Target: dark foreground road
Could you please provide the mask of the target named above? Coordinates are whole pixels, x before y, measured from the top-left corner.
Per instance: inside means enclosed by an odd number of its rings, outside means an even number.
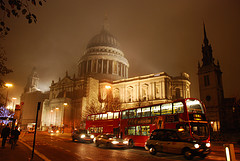
[[[38,155],[35,159],[42,158],[42,160],[63,161],[79,161],[77,160],[86,161],[145,161],[149,161],[147,160],[155,161],[159,160],[164,161],[171,161],[175,160],[178,161],[185,160],[182,155],[178,155],[159,153],[155,156],[151,155],[146,151],[142,148],[126,149],[110,149],[103,147],[98,148],[93,144],[84,143],[72,142],[69,134],[50,135],[45,132],[37,132],[36,143],[35,149]],[[207,161],[218,160],[225,160],[225,155],[222,146],[212,146],[212,152],[207,158],[203,159]],[[33,135],[34,134],[22,134],[21,141],[18,143],[29,148],[32,147]],[[237,159],[240,159],[239,149],[236,147],[236,155]],[[193,160],[202,160],[197,157]],[[0,156],[0,160],[3,160],[2,156]]]

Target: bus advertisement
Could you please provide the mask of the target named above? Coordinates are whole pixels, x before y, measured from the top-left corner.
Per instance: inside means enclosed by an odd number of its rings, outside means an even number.
[[[128,109],[125,109],[120,111],[110,112],[99,114],[93,114],[88,116],[86,122],[86,129],[91,133],[96,135],[102,133],[113,133],[118,136],[129,141],[129,147],[137,146],[144,147],[147,140],[152,131],[156,129],[174,129],[183,130],[189,133],[193,139],[197,140],[201,140],[203,142],[209,142],[210,138],[209,125],[206,119],[206,111],[204,105],[198,99],[192,98],[185,99],[181,99],[170,102],[147,106]]]

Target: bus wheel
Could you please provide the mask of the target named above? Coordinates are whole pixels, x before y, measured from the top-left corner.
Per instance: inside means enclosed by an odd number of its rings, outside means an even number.
[[[149,149],[149,153],[153,155],[157,154],[156,153],[156,150],[154,146],[150,146]]]
[[[189,149],[185,149],[184,151],[184,155],[185,159],[190,160],[194,159],[193,158],[193,155],[191,150]]]
[[[133,140],[130,140],[129,143],[129,148],[133,148],[134,147],[134,143]]]

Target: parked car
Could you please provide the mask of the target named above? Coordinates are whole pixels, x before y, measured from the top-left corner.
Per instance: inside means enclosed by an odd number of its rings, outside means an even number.
[[[174,129],[158,129],[153,131],[150,137],[147,141],[145,147],[147,151],[148,149],[150,154],[154,155],[158,152],[162,152],[178,154],[183,154],[185,158],[189,160],[194,158],[192,157],[196,156],[200,156],[201,158],[205,158],[210,152],[210,143],[204,143],[199,140],[200,141],[193,140],[191,136],[187,133],[183,131],[179,131]]]
[[[95,143],[98,148],[99,145],[103,145],[109,148],[126,148],[128,144],[128,141],[126,140],[122,140],[124,139],[119,138],[113,134],[101,134],[97,136],[94,140]]]
[[[94,138],[94,135],[88,133],[87,130],[81,129],[77,130],[75,130],[72,134],[72,141],[75,141],[76,140],[80,142],[87,142],[92,143]]]

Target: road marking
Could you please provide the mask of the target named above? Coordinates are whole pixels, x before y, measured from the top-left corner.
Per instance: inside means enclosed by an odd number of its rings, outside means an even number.
[[[44,160],[45,161],[52,161],[49,159],[44,155],[36,150],[34,150],[34,153]],[[18,141],[21,142],[23,144],[32,151],[32,147],[31,147],[27,144],[21,140]]]

